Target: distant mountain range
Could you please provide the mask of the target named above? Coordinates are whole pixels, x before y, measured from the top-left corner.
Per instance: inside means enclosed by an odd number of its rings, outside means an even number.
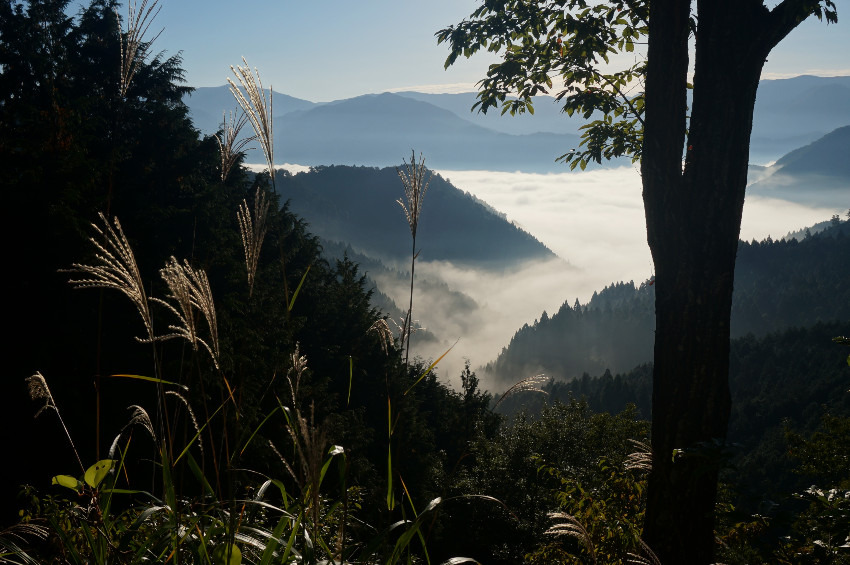
[[[327,103],[315,103],[276,93],[274,99],[276,161],[309,165],[349,164],[381,167],[397,162],[412,149],[425,154],[436,168],[446,169],[542,172],[563,172],[567,168],[554,160],[578,145],[582,118],[565,116],[551,97],[536,97],[534,115],[503,116],[495,109],[486,114],[469,111],[476,99],[476,93],[451,94],[402,93],[373,94]],[[761,81],[756,104],[751,149],[751,162],[765,163],[821,137],[836,127],[850,123],[850,77],[824,77],[802,76],[789,79]],[[223,112],[236,108],[227,86],[199,88],[185,99],[195,124],[203,133],[213,133],[221,124]],[[257,153],[250,153],[247,161],[260,163],[263,159]],[[628,163],[622,160],[603,165],[607,167]]]

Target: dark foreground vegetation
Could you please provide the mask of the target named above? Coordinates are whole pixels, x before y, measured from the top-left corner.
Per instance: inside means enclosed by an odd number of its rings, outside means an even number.
[[[345,259],[329,262],[301,219],[288,211],[278,177],[223,169],[217,139],[200,137],[187,118],[179,57],[157,56],[138,66],[130,82],[121,79],[121,49],[113,2],[96,0],[74,20],[65,16],[67,1],[0,3],[0,170],[9,234],[7,327],[12,330],[2,400],[3,468],[0,563],[394,563],[398,562],[581,563],[653,562],[641,539],[648,457],[648,369],[545,385],[535,409],[505,417],[524,397],[521,385],[499,403],[480,387],[474,371],[464,370],[458,392],[444,385],[426,361],[410,359],[377,310],[358,266]],[[724,563],[843,563],[848,561],[850,414],[847,404],[847,352],[831,338],[850,334],[846,320],[735,341],[732,350],[734,405],[732,444],[706,445],[698,455],[727,473],[716,534]]]

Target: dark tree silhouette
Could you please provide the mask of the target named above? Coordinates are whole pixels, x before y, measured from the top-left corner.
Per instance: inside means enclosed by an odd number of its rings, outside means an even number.
[[[811,15],[838,21],[832,0],[785,0],[769,10],[761,0],[653,0],[649,14],[649,2],[629,0],[594,5],[584,0],[545,1],[505,0],[484,3],[468,20],[438,33],[438,39],[452,44],[447,66],[461,55],[469,56],[480,49],[504,52],[504,62],[491,66],[480,86],[480,109],[500,105],[512,112],[531,109],[531,97],[552,87],[552,75],[559,75],[565,86],[559,96],[567,113],[605,114],[585,129],[582,148],[563,157],[573,165],[628,154],[640,159],[649,244],[655,264],[656,314],[652,430],[653,468],[650,478],[644,536],[663,564],[711,563],[714,550],[714,516],[718,471],[716,463],[706,458],[706,446],[725,439],[730,412],[729,375],[729,338],[734,267],[743,206],[754,104],[761,71],[770,51],[797,25]],[[647,60],[618,72],[601,72],[599,64],[613,54],[632,51],[643,33],[649,37]],[[688,108],[689,39],[693,33],[695,46],[692,108]],[[643,93],[629,92],[643,77]],[[519,93],[517,100],[505,100],[513,92]]]

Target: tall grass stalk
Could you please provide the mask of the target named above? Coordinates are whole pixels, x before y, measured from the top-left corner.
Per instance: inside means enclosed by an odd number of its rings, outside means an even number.
[[[159,360],[156,342],[174,336],[170,335],[156,336],[150,305],[132,248],[117,217],[110,223],[104,214],[100,212],[99,217],[103,225],[92,224],[96,234],[89,239],[96,249],[95,262],[91,265],[75,263],[67,271],[74,274],[69,282],[75,288],[80,289],[95,288],[116,290],[125,295],[135,307],[142,320],[146,336],[136,338],[139,342],[151,344],[158,403],[157,421],[161,438],[170,439],[170,426],[164,403],[164,390],[161,378]],[[99,414],[97,443],[99,447]]]
[[[141,5],[137,7],[135,0],[128,0],[128,17],[127,21],[128,29],[125,35],[121,25],[120,17],[117,18],[120,41],[120,82],[119,89],[121,97],[125,97],[138,67],[145,58],[149,47],[159,36],[163,31],[158,32],[154,38],[146,42],[144,36],[161,8],[158,0],[154,0],[149,5],[147,0],[142,0]]]
[[[62,426],[66,436],[73,450],[82,471],[86,471],[72,438],[57,406],[45,379],[40,372],[37,372],[26,379],[29,394],[31,399],[35,401],[41,401],[44,403],[35,414],[36,419],[44,410],[51,410],[55,412]]]
[[[239,139],[242,128],[248,123],[248,116],[243,110],[236,119],[232,111],[229,116],[225,113],[223,117],[221,134],[217,134],[215,137],[220,149],[221,165],[221,181],[225,182],[231,170],[238,160],[243,151],[247,150],[247,145],[257,137],[255,136]]]
[[[216,368],[219,369],[219,347],[218,326],[214,301],[208,278],[205,271],[192,268],[188,261],[184,260],[182,265],[173,255],[159,273],[168,286],[170,293],[169,298],[177,305],[177,309],[166,301],[156,298],[150,299],[164,306],[177,316],[180,324],[170,325],[169,329],[175,332],[172,336],[185,338],[196,351],[199,343],[207,350]],[[204,339],[199,336],[195,324],[195,309],[205,318],[210,338]]]
[[[429,185],[432,175],[425,167],[425,161],[421,153],[418,165],[415,156],[415,152],[413,150],[410,163],[404,162],[403,169],[396,168],[397,173],[402,182],[404,189],[404,199],[398,199],[397,203],[402,207],[409,226],[412,238],[411,269],[409,307],[406,315],[402,338],[406,341],[405,360],[405,366],[409,366],[409,356],[412,321],[412,312],[415,262],[418,255],[416,248],[416,240],[419,221],[425,194]]]
[[[95,223],[91,224],[97,234],[88,239],[98,251],[95,256],[96,264],[90,265],[75,263],[66,271],[80,275],[69,280],[70,284],[76,288],[100,288],[117,290],[129,298],[142,319],[147,337],[135,339],[145,343],[153,343],[158,339],[155,335],[149,303],[132,249],[117,218],[111,224],[103,213],[98,213],[103,227]]]
[[[267,98],[257,68],[252,72],[244,56],[242,59],[243,65],[231,66],[231,70],[238,80],[239,85],[230,78],[227,79],[231,92],[250,122],[266,159],[273,188],[276,193],[275,181],[273,141],[273,92],[270,85]]]
[[[498,406],[507,398],[514,394],[522,392],[533,392],[548,395],[547,392],[540,388],[548,379],[544,374],[537,375],[525,378],[517,382],[508,389],[496,402],[493,406],[492,411],[495,412]]]
[[[249,289],[249,297],[252,295],[256,271],[258,266],[261,247],[267,231],[267,221],[270,203],[264,191],[258,187],[255,194],[253,213],[244,199],[238,210],[237,214],[244,251]]]

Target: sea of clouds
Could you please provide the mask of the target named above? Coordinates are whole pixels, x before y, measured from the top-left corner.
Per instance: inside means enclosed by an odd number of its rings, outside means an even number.
[[[445,262],[417,262],[416,280],[447,284],[456,296],[441,295],[433,290],[418,290],[414,294],[414,319],[438,337],[439,343],[421,344],[412,352],[426,359],[436,359],[454,344],[453,349],[438,366],[440,377],[457,386],[466,358],[474,369],[494,359],[523,324],[533,324],[544,310],[553,315],[564,302],[587,302],[594,292],[618,281],[644,282],[653,275],[653,264],[647,243],[639,170],[633,166],[614,169],[544,174],[479,171],[435,171],[458,188],[471,193],[507,215],[507,219],[517,224],[553,250],[559,259],[527,263],[499,273],[467,268]],[[779,199],[749,196],[745,203],[741,232],[741,239],[781,238],[790,233],[846,212],[846,202],[836,203],[835,207],[809,207]],[[395,277],[376,277],[379,288],[405,310],[408,300],[409,284]],[[504,383],[484,383],[485,388],[499,389]],[[428,244],[425,240],[416,242],[424,249]],[[458,300],[458,292],[470,300]],[[517,380],[530,375],[516,375]]]

